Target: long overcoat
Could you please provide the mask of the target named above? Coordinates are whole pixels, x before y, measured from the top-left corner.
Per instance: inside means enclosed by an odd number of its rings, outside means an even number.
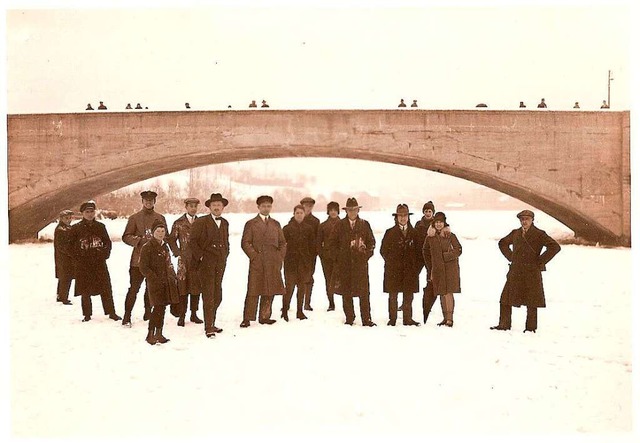
[[[286,242],[286,254],[284,260],[284,267],[285,283],[287,286],[294,285],[299,285],[308,282],[313,271],[312,261],[315,260],[316,254],[315,236],[312,227],[308,224],[303,222],[299,224],[293,217],[285,227],[284,225],[283,232]]]
[[[178,282],[178,290],[180,295],[197,294],[201,293],[200,283],[196,267],[196,263],[192,254],[191,237],[192,226],[185,213],[173,223],[170,234],[167,236],[166,240],[174,256],[178,257],[178,270],[177,274]]]
[[[329,217],[319,225],[316,240],[317,253],[322,260],[333,261],[337,260],[338,250],[338,227],[341,220],[337,217],[333,219]]]
[[[337,230],[338,234],[338,254],[332,276],[332,287],[335,294],[346,296],[358,297],[364,295],[369,295],[370,289],[368,270],[368,261],[373,255],[376,243],[369,222],[357,217],[353,230],[347,217],[340,220]]]
[[[248,282],[247,296],[271,296],[284,294],[284,283],[282,277],[282,270],[284,258],[286,254],[286,241],[280,223],[269,216],[265,223],[259,215],[245,223],[241,243],[241,247],[250,260]]]
[[[382,240],[380,252],[385,262],[384,269],[383,288],[383,292],[390,293],[415,293],[419,291],[419,273],[423,262],[422,255],[422,244],[418,242],[418,232],[408,223],[405,235],[398,224],[386,231]]]
[[[54,251],[55,277],[59,279],[73,279],[75,271],[75,261],[72,249],[71,236],[71,226],[64,223],[60,222],[55,229],[54,234]]]
[[[432,225],[428,230],[423,247],[423,257],[427,267],[430,271],[430,277],[432,282],[435,295],[443,295],[449,293],[460,293],[460,270],[458,257],[462,254],[462,247],[455,234],[451,233],[447,226],[438,233]]]
[[[427,235],[427,231],[430,225],[434,218],[427,220],[424,216],[415,224],[416,234],[416,240],[420,251],[423,246]],[[420,259],[419,270],[421,271],[423,266],[427,267],[421,252],[420,255]],[[427,274],[427,281],[429,278],[429,271],[428,267],[426,268]]]
[[[91,221],[84,219],[72,226],[70,233],[72,250],[76,260],[75,274],[76,280],[74,296],[87,295],[110,294],[112,290],[111,281],[106,261],[110,256],[112,244],[104,224],[95,220]]]
[[[500,303],[513,306],[545,307],[546,305],[541,271],[546,270],[546,265],[561,249],[559,244],[544,231],[532,225],[524,237],[522,228],[516,229],[500,240],[498,244],[501,252],[510,263],[507,279],[501,295]],[[541,255],[542,247],[547,248]]]
[[[152,227],[155,220],[161,221],[167,227],[166,221],[164,216],[156,212],[153,209],[149,210],[145,208],[130,216],[127,222],[122,238],[123,242],[133,247],[130,263],[130,267],[139,267],[140,253],[142,246],[152,238]]]
[[[143,245],[140,252],[139,269],[146,279],[146,283],[148,288],[149,299],[151,306],[164,306],[170,304],[174,304],[179,302],[176,273],[171,262],[169,248],[166,242],[161,243],[154,238]]]

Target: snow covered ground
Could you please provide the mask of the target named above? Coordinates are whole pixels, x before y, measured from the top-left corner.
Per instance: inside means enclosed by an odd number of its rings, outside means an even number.
[[[259,438],[270,440],[336,437],[360,439],[452,436],[457,439],[513,441],[525,434],[536,441],[547,434],[561,435],[564,441],[586,436],[602,441],[632,440],[632,333],[631,250],[623,248],[611,249],[566,245],[550,264],[544,278],[548,308],[539,310],[539,333],[523,335],[525,310],[514,309],[512,332],[489,331],[497,322],[499,297],[508,267],[495,242],[518,224],[514,213],[449,211],[448,220],[462,241],[461,271],[462,293],[456,296],[455,325],[452,329],[435,326],[441,318],[438,302],[428,323],[420,327],[387,327],[387,296],[381,292],[383,262],[377,250],[370,263],[372,315],[378,327],[345,326],[340,302],[337,311],[328,313],[322,273],[319,262],[309,321],[279,321],[280,296],[274,302],[275,325],[239,329],[246,287],[248,261],[239,247],[243,224],[251,215],[230,213],[232,249],[223,286],[224,298],[217,317],[224,332],[207,341],[199,324],[178,328],[172,315],[166,316],[165,333],[171,342],[151,347],[144,340],[146,334],[141,293],[134,310],[133,329],[126,329],[102,315],[99,297],[94,297],[94,320],[82,324],[79,298],[70,307],[56,303],[52,243],[9,246],[10,291],[11,433],[13,437],[60,438],[180,438],[206,436],[218,439]],[[116,308],[122,316],[131,248],[117,240],[109,262]],[[372,222],[379,250],[383,230],[393,223],[390,213],[362,213]],[[572,235],[567,228],[540,213],[536,224],[557,238]],[[106,221],[111,237],[119,240],[125,220]],[[420,319],[420,299],[416,297],[413,317]],[[288,213],[275,216],[283,224],[289,220]],[[169,224],[178,216],[167,216]],[[46,238],[51,227],[40,234]]]

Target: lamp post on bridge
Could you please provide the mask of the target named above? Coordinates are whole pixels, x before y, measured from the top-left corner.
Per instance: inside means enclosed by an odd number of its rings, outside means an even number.
[[[609,70],[608,73],[608,82],[607,91],[608,89],[607,98],[607,105],[610,109],[610,84],[612,80],[614,80],[611,76],[611,70]]]

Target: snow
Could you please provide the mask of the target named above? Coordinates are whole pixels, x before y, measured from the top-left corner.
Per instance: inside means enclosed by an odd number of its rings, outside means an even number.
[[[437,302],[427,325],[387,327],[387,297],[382,291],[383,261],[378,252],[383,231],[393,223],[390,213],[361,213],[372,222],[378,248],[370,263],[372,317],[378,328],[362,328],[359,316],[354,327],[345,326],[339,295],[336,312],[328,312],[321,267],[319,261],[309,321],[279,320],[280,296],[273,301],[275,325],[240,329],[249,261],[239,247],[242,227],[252,214],[225,214],[231,224],[231,248],[217,324],[225,331],[208,341],[201,326],[189,322],[181,329],[167,311],[164,334],[171,342],[150,347],[145,341],[146,323],[142,321],[142,290],[135,305],[132,330],[103,316],[99,297],[93,297],[94,318],[83,324],[79,298],[73,298],[73,307],[56,303],[52,243],[9,245],[11,394],[11,429],[14,438],[190,438],[208,436],[222,439],[255,438],[300,440],[304,438],[397,439],[405,437],[448,437],[508,441],[523,434],[535,439],[552,434],[566,439],[592,437],[599,441],[632,441],[632,344],[631,249],[565,245],[543,274],[548,308],[540,310],[537,334],[523,334],[525,310],[513,309],[513,330],[504,333],[488,329],[497,322],[499,297],[508,267],[495,241],[519,225],[513,212],[447,211],[448,221],[462,242],[461,271],[462,293],[457,295],[453,329],[435,326],[442,316]],[[121,316],[128,283],[129,246],[116,240],[109,262],[116,308]],[[566,227],[541,214],[536,217],[537,225],[556,237],[572,235]],[[111,236],[119,240],[126,220],[105,221]],[[414,319],[421,319],[421,297],[415,296]],[[290,214],[275,214],[275,218],[285,225]],[[179,215],[167,215],[169,224]],[[47,238],[49,226],[40,235]]]

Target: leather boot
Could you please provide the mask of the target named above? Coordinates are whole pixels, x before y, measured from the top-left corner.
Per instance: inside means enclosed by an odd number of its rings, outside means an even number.
[[[123,317],[122,321],[122,325],[125,326],[130,327],[132,326],[131,317],[131,311],[125,311],[124,317]]]
[[[163,327],[159,327],[161,328],[156,328],[155,338],[157,341],[157,342],[162,344],[166,343],[171,340],[167,338],[162,335]]]
[[[198,318],[196,311],[192,311],[190,319],[191,322],[198,324],[202,324],[203,322],[202,320]]]
[[[154,331],[155,328],[149,328],[149,330],[146,338],[145,341],[151,345],[155,345],[157,342],[157,340]]]
[[[179,318],[178,323],[177,321],[177,326],[184,327],[185,325],[185,316],[183,315],[182,314]]]

